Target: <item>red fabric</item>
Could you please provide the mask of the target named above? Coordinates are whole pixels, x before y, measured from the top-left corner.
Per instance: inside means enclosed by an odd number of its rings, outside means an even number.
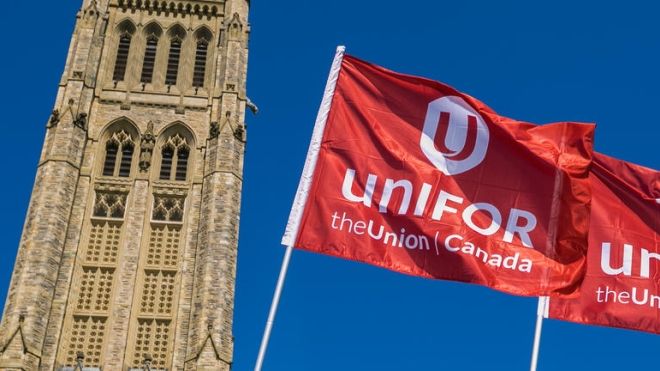
[[[529,296],[574,293],[584,275],[590,196],[588,173],[591,160],[594,125],[589,124],[561,123],[538,126],[500,116],[481,102],[446,85],[422,78],[399,74],[346,55],[343,63],[325,130],[312,184],[295,244],[297,248],[371,264],[411,275],[479,284],[510,293]],[[427,152],[441,154],[446,162],[455,161],[462,170],[446,175],[421,147],[422,134],[426,122],[437,123],[437,130]],[[384,212],[379,212],[387,179],[395,181],[407,180],[412,190],[409,206],[405,208],[405,187],[395,187]],[[371,201],[352,201],[341,188],[348,175],[351,195],[358,197],[364,195],[369,174],[377,176]],[[526,233],[532,247],[524,247],[523,233],[504,234],[509,220],[524,231],[531,223],[529,215],[514,209],[532,213],[537,225]],[[488,131],[487,150],[480,162],[478,154]],[[439,111],[429,120],[432,102],[441,101]],[[348,169],[356,171],[352,183]],[[428,195],[426,202],[419,202],[424,197],[424,186]],[[492,221],[501,215],[499,226]],[[472,160],[476,166],[464,166]],[[420,203],[420,213],[414,213]]]
[[[660,334],[660,270],[660,256],[654,257],[648,254],[660,253],[660,172],[601,155],[595,154],[591,177],[593,194],[587,270],[579,299],[551,299],[549,313],[550,318],[565,320],[581,323],[627,328]],[[629,263],[624,261],[626,248],[630,253]],[[644,269],[645,261],[649,261],[648,270]],[[607,254],[608,246],[603,244],[609,244],[609,260]]]

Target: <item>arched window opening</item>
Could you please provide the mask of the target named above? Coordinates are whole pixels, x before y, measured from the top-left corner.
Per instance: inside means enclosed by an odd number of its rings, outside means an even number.
[[[168,62],[168,65],[166,73],[166,85],[176,85],[177,81],[179,65],[181,51],[182,41],[180,38],[176,37],[171,40]]]
[[[143,29],[143,34],[145,38],[145,48],[140,81],[144,84],[153,82],[153,78],[154,74],[157,55],[158,44],[163,32],[161,27],[156,22],[152,22]]]
[[[185,138],[179,134],[175,134],[169,138],[163,146],[160,173],[160,180],[168,180],[185,181],[187,178],[187,174],[190,152],[190,148]]]
[[[171,172],[173,159],[174,155],[174,149],[168,146],[168,147],[163,148],[162,153],[161,170],[160,175],[160,179],[165,180],[169,180],[171,176]]]
[[[133,139],[124,129],[120,131],[116,132],[107,140],[105,159],[102,172],[103,176],[126,177],[130,176],[132,161],[135,145]]]
[[[200,39],[197,43],[197,47],[196,51],[194,68],[193,75],[193,87],[204,87],[206,68],[206,64],[208,52],[208,41],[205,39]]]
[[[104,165],[103,170],[103,176],[113,176],[114,172],[115,165],[117,157],[118,147],[118,143],[112,140],[107,142],[106,147],[106,153]]]
[[[181,148],[178,152],[177,160],[176,173],[175,179],[178,181],[185,181],[186,179],[189,153],[187,148]]]
[[[158,42],[158,37],[152,34],[147,39],[146,46],[143,63],[141,78],[141,83],[150,83],[152,82],[156,57]]]
[[[113,76],[113,81],[124,81],[127,67],[127,64],[132,36],[129,32],[124,32],[120,37],[117,52]]]
[[[122,148],[122,157],[119,170],[119,177],[129,177],[130,175],[131,166],[134,149],[132,143],[126,143]]]

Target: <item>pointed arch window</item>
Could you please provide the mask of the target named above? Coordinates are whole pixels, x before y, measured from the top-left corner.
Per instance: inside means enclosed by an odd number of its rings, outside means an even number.
[[[189,152],[188,148],[179,148],[177,155],[177,162],[176,169],[175,180],[180,181],[185,181],[187,176],[188,160],[189,156]]]
[[[113,75],[113,81],[124,81],[126,72],[128,59],[132,37],[132,35],[128,32],[123,32],[120,37],[118,45]]]
[[[208,40],[202,38],[197,41],[197,46],[196,51],[194,68],[193,75],[193,87],[202,87],[204,86],[206,71],[206,64],[208,52]]]
[[[168,61],[168,64],[166,74],[166,85],[176,85],[178,76],[178,72],[182,45],[182,39],[176,36],[171,39]]]
[[[118,172],[119,177],[129,177],[130,175],[132,160],[134,150],[132,141],[122,145],[121,160],[119,163],[119,174]]]
[[[106,147],[106,152],[103,170],[103,176],[114,176],[114,170],[117,157],[118,149],[118,143],[113,140],[107,142]]]
[[[141,83],[151,83],[153,79],[154,68],[155,64],[158,44],[158,37],[154,34],[150,34],[147,38],[145,51],[142,70],[141,77]]]
[[[171,176],[171,172],[174,154],[174,149],[169,146],[163,147],[162,154],[161,168],[160,175],[160,179],[170,180]]]
[[[130,177],[132,161],[135,145],[133,139],[124,129],[113,134],[106,143],[106,150],[102,173],[104,176],[125,177]]]
[[[189,162],[190,148],[185,138],[179,134],[175,134],[170,137],[162,147],[161,156],[160,180],[168,180],[185,181],[187,178],[187,173]]]

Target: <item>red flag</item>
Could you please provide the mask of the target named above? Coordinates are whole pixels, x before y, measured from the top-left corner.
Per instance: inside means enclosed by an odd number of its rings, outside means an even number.
[[[590,194],[588,176],[592,150],[593,124],[561,123],[539,126],[499,116],[481,102],[446,85],[422,78],[399,74],[349,56],[343,57],[339,50],[317,121],[306,164],[283,241],[288,246],[371,264],[411,275],[480,284],[513,294],[533,296],[575,292],[584,274]]]
[[[626,328],[656,333],[660,332],[660,172],[611,158],[600,154],[595,154],[590,178],[593,192],[590,226],[587,273],[581,287],[581,296],[577,299],[567,299],[551,298],[548,317],[582,323]]]

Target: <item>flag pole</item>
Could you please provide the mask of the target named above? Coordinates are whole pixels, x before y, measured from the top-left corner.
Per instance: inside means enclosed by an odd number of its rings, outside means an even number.
[[[536,371],[537,369],[538,359],[539,355],[542,330],[543,319],[547,316],[548,304],[549,297],[539,297],[538,301],[537,316],[536,322],[534,339],[530,369],[530,371]]]
[[[264,332],[258,356],[255,368],[255,371],[260,371],[262,367],[270,336],[274,322],[287,272],[292,253],[293,247],[291,246],[287,246],[278,279],[268,318]]]
[[[305,163],[284,235],[281,243],[287,247],[285,253],[266,325],[254,371],[261,371],[278,307],[294,245],[296,240],[312,181],[326,125],[345,52],[345,46],[338,46],[328,78],[322,101],[317,116]]]
[[[550,212],[550,219],[548,227],[547,246],[547,251],[551,258],[555,258],[556,236],[558,230],[558,226],[560,206],[560,196],[564,181],[564,174],[560,169],[556,169],[553,194],[552,200],[552,204]],[[537,316],[530,368],[530,371],[536,371],[537,369],[542,331],[543,319],[548,317],[549,307],[549,296],[543,296],[538,298]],[[566,129],[563,130],[560,142],[560,156],[565,152],[566,136]],[[546,269],[546,281],[548,272]]]

